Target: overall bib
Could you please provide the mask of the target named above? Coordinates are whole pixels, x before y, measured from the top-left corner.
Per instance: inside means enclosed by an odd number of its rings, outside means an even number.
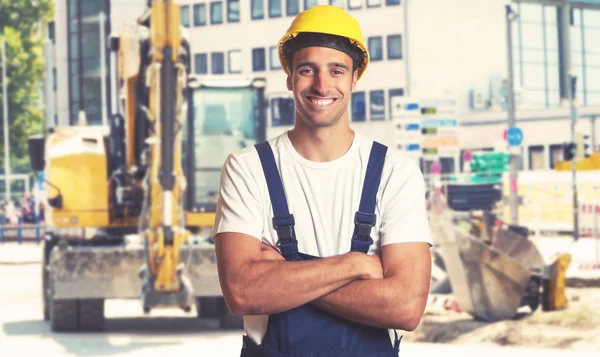
[[[258,345],[248,337],[244,335],[241,357],[398,357],[400,342],[396,333],[394,346],[392,345],[387,329],[376,328],[355,323],[336,316],[309,304],[269,316],[268,325],[262,344]],[[265,176],[274,213],[273,224],[278,236],[278,245],[284,258],[289,261],[320,259],[321,258],[299,253],[294,227],[294,216],[289,213],[284,190],[271,148],[267,141],[256,145]],[[375,142],[371,150],[361,197],[359,210],[355,215],[355,226],[351,242],[351,250],[366,253],[373,242],[370,234],[376,220],[375,214],[376,198],[387,148],[383,145]]]

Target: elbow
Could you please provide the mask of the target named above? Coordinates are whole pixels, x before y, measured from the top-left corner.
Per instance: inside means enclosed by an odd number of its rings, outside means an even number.
[[[392,328],[394,329],[401,330],[409,332],[415,331],[421,322],[422,314],[412,313],[405,314],[401,316],[397,316],[392,322]]]
[[[413,313],[408,316],[406,316],[400,321],[398,321],[398,327],[395,329],[399,329],[404,331],[411,332],[415,331],[419,325],[421,321],[422,314],[419,314]]]
[[[236,316],[240,316],[248,314],[250,308],[246,298],[241,294],[235,290],[227,289],[229,291],[224,292],[224,296],[227,306],[232,314]]]
[[[392,323],[394,329],[402,330],[404,331],[411,332],[417,329],[421,322],[422,318],[424,314],[425,306],[425,302],[422,302],[421,299],[416,299],[413,301],[405,304],[404,308],[395,309],[395,313],[391,314],[394,318]]]
[[[225,301],[231,313],[236,316],[247,315],[250,308],[248,301],[250,300],[246,296],[243,289],[233,284],[224,283],[226,284],[222,284],[222,290]]]

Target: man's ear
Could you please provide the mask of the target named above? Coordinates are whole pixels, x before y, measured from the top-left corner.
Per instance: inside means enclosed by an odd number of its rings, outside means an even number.
[[[353,72],[352,81],[352,89],[350,90],[355,91],[356,89],[356,85],[358,78],[358,70],[356,70]]]
[[[287,77],[286,82],[287,89],[290,91],[292,91],[293,87],[292,86],[292,77],[290,73]]]

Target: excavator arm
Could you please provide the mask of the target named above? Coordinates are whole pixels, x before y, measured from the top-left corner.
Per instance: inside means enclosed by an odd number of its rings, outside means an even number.
[[[150,122],[150,135],[147,140],[149,160],[147,173],[143,184],[145,197],[140,220],[139,232],[145,239],[145,254],[146,264],[142,272],[144,283],[142,293],[143,306],[146,312],[155,307],[167,307],[178,306],[188,311],[194,302],[190,284],[183,275],[180,260],[180,247],[191,236],[191,232],[185,229],[185,215],[183,209],[183,204],[186,182],[181,165],[182,159],[182,130],[186,116],[184,108],[187,73],[185,63],[187,54],[182,43],[179,6],[170,0],[153,0],[151,4],[149,16],[149,64],[146,70],[148,101],[147,115]]]

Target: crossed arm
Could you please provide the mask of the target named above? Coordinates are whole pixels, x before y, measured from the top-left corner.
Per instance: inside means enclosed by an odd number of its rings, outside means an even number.
[[[237,233],[222,233],[216,236],[216,248],[220,282],[228,306],[234,314],[272,314],[284,311],[309,303],[352,321],[372,326],[412,331],[418,326],[424,311],[429,289],[431,265],[428,243],[402,243],[386,245],[382,249],[381,262],[375,257],[353,252],[334,257],[309,261],[291,262],[286,261],[274,251],[263,245],[256,238]]]

